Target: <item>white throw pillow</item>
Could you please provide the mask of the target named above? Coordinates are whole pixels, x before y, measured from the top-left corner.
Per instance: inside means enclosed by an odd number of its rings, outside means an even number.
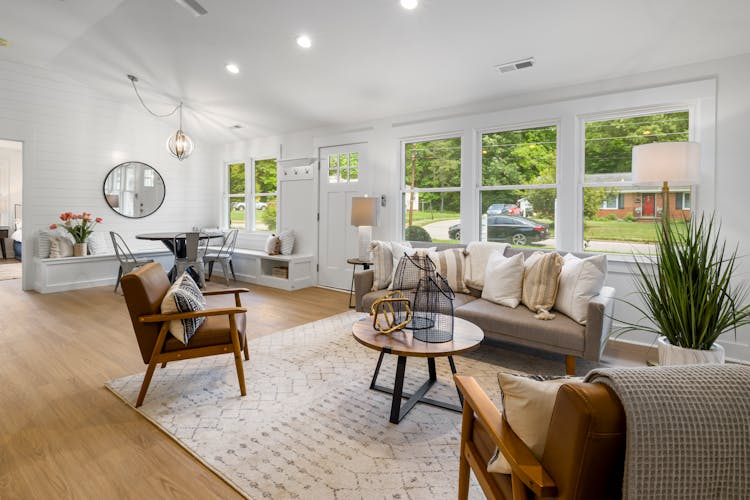
[[[490,257],[494,252],[499,252],[503,254],[505,250],[509,245],[505,243],[483,242],[472,242],[467,245],[465,252],[467,256],[464,280],[466,285],[479,290],[483,290],[487,264]]]
[[[542,381],[529,376],[500,372],[497,377],[502,391],[502,403],[504,417],[517,436],[528,446],[537,459],[541,460],[558,391],[561,385],[571,383],[581,383],[583,379],[565,377]],[[490,460],[487,468],[488,472],[507,474],[511,474],[511,467],[507,460],[498,449],[495,454]]]
[[[98,255],[113,254],[114,252],[111,242],[111,238],[108,234],[101,232],[95,232],[88,238],[87,243],[88,251],[90,255]]]
[[[50,248],[49,254],[49,258],[60,258],[69,257],[73,256],[73,243],[69,239],[65,237],[61,237],[49,236]]]
[[[502,252],[497,251],[492,253],[488,261],[484,281],[484,286],[481,297],[494,303],[513,308],[517,307],[521,301],[524,272],[524,261],[523,254],[519,253],[509,257],[505,257]]]
[[[295,240],[295,236],[293,230],[285,230],[280,232],[278,236],[281,243],[280,247],[280,251],[282,255],[292,255]]]
[[[375,291],[385,289],[390,285],[393,272],[393,256],[391,250],[390,242],[378,241],[377,240],[370,243],[370,250],[372,254],[373,266],[373,283],[371,291]]]
[[[554,307],[555,309],[581,324],[586,324],[587,320],[588,303],[591,299],[599,294],[606,278],[607,270],[607,262],[606,255],[599,255],[581,259],[569,253],[565,257],[559,280],[559,286]]]
[[[198,286],[186,270],[181,276],[177,278],[164,297],[161,304],[161,314],[167,314],[185,312],[201,311],[206,309],[206,302],[204,297]],[[185,345],[207,318],[204,317],[170,321],[169,332]]]
[[[392,256],[392,261],[391,274],[388,281],[388,290],[392,289],[394,275],[399,262],[404,255],[412,256],[417,251],[411,247],[411,243],[407,242],[402,242],[392,241],[389,243]]]
[[[457,293],[470,293],[464,281],[466,261],[466,257],[463,248],[450,248],[439,252],[429,252],[429,257],[435,265],[437,273],[444,277],[453,291]]]

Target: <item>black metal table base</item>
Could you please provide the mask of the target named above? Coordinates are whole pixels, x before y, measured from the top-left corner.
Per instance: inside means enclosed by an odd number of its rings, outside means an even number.
[[[427,358],[429,377],[414,394],[403,392],[407,356],[398,356],[395,381],[393,389],[376,384],[384,355],[388,352],[384,350],[380,354],[370,386],[370,389],[393,395],[389,422],[397,424],[406,416],[417,403],[422,403],[457,412],[462,413],[463,397],[460,391],[456,388],[461,406],[425,397],[427,393],[437,380],[435,364],[435,358],[431,357]],[[449,361],[452,374],[456,374],[455,364],[452,356],[447,356]],[[402,399],[406,398],[406,402],[402,406]]]

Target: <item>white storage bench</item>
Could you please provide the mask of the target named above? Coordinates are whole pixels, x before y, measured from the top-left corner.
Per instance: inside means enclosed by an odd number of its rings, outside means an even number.
[[[45,258],[34,257],[34,289],[42,294],[109,285],[114,286],[119,266],[118,258],[113,254],[102,254],[77,257]],[[165,272],[172,267],[174,259],[172,253],[166,250],[159,251],[134,252],[138,259],[151,259],[162,264],[165,268]]]
[[[232,259],[236,276],[238,280],[260,285],[289,290],[295,290],[316,285],[314,258],[313,255],[300,254],[284,255],[269,255],[263,251],[244,249],[237,248],[234,252]],[[217,273],[221,276],[221,266],[214,265],[212,280],[216,280]],[[273,276],[275,267],[283,269],[276,272],[277,276]]]

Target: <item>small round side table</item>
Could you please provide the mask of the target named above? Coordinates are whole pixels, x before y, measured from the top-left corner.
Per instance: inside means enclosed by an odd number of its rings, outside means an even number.
[[[353,291],[354,285],[354,278],[356,271],[357,266],[360,265],[363,267],[363,270],[368,270],[372,264],[372,261],[367,261],[357,258],[351,258],[347,259],[347,263],[353,265],[352,278],[350,287],[349,304],[349,308],[353,308],[356,306],[352,304]]]

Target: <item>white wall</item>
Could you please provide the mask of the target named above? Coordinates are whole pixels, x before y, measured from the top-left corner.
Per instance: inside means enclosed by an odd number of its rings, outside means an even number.
[[[702,119],[695,139],[703,143],[703,184],[697,188],[700,208],[715,209],[722,219],[724,234],[730,243],[739,245],[739,254],[750,255],[750,220],[744,212],[750,175],[746,151],[748,123],[750,118],[750,54],[606,81],[590,83],[452,109],[439,110],[348,126],[339,130],[315,130],[276,137],[262,138],[225,146],[221,156],[227,160],[237,153],[251,155],[266,151],[291,150],[295,156],[316,156],[319,147],[367,141],[372,172],[368,180],[372,194],[386,194],[389,204],[383,209],[381,225],[374,230],[374,239],[400,239],[400,208],[399,204],[400,154],[400,139],[454,131],[464,137],[463,164],[468,167],[475,164],[474,129],[518,123],[522,124],[539,120],[559,120],[561,134],[576,134],[577,115],[613,109],[642,105],[652,95],[659,100],[650,104],[670,104],[658,87],[668,86],[676,92],[687,87],[680,84],[704,80],[715,83],[715,88],[691,102]],[[564,213],[564,209],[557,214],[561,248],[574,250],[580,241],[580,231]],[[625,264],[615,263],[608,281],[618,289],[618,296],[625,297],[632,293],[631,276]],[[737,346],[731,336],[727,337],[731,355],[750,360],[750,329],[739,332]],[[478,216],[478,202],[463,195],[461,212],[475,221]],[[576,153],[562,146],[559,161],[575,167]],[[462,179],[464,186],[473,186],[476,181],[475,173],[467,168]],[[739,279],[750,280],[750,261],[743,259]],[[315,204],[316,193],[311,191],[308,200],[295,200],[301,208]],[[559,204],[573,211],[579,210],[571,200],[560,200]],[[562,144],[575,144],[568,136],[563,138]],[[558,182],[576,182],[575,178],[559,179]],[[464,231],[469,239],[477,236]]]
[[[31,256],[36,231],[56,221],[63,211],[87,211],[104,218],[104,223],[96,230],[121,232],[134,249],[162,249],[161,244],[135,240],[133,235],[143,232],[187,230],[194,225],[215,226],[219,220],[219,206],[216,193],[220,190],[217,161],[218,149],[196,139],[196,150],[190,159],[180,162],[170,156],[165,147],[166,137],[173,132],[177,122],[156,120],[140,107],[134,95],[131,103],[117,102],[58,74],[36,67],[0,61],[0,139],[23,140],[23,197],[24,257]],[[117,164],[129,160],[142,161],[154,167],[163,176],[166,186],[166,200],[154,215],[141,219],[130,219],[120,216],[107,206],[102,194],[102,183],[108,171]],[[24,258],[24,288],[29,289],[33,283],[33,258]],[[185,128],[189,132],[190,124],[186,123]]]

